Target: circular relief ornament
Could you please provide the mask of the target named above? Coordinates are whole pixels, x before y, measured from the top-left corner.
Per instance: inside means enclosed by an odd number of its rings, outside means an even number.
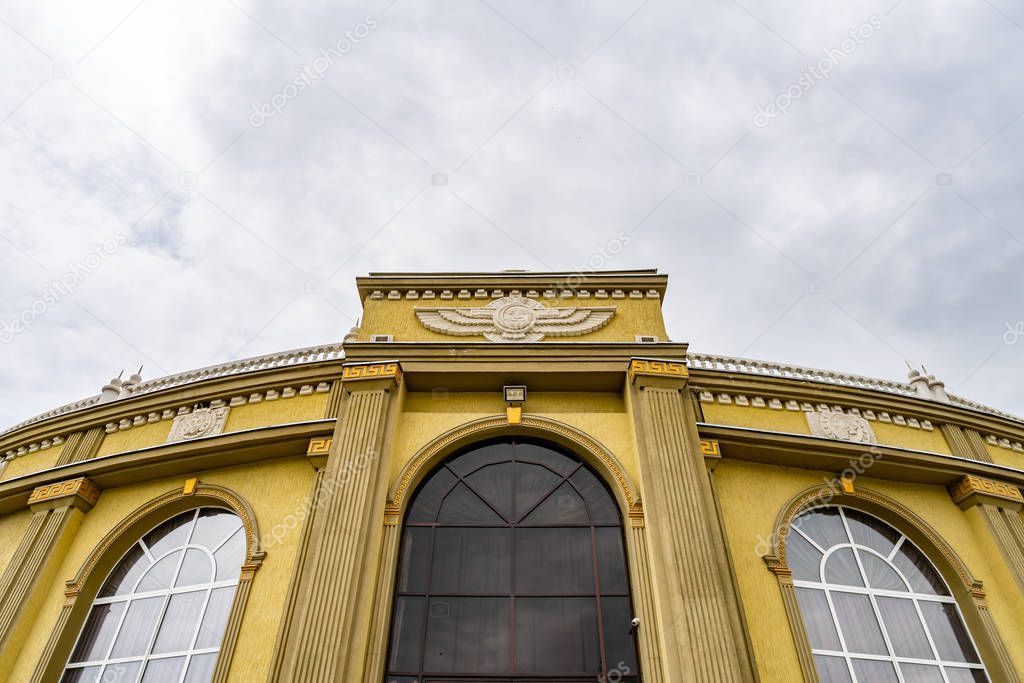
[[[211,411],[205,410],[197,410],[182,417],[182,421],[180,427],[180,433],[183,438],[188,439],[196,438],[207,435],[213,430],[216,421]]]
[[[821,412],[819,417],[821,430],[826,436],[840,440],[867,443],[874,443],[876,438],[867,420],[861,417],[837,412]]]
[[[530,338],[530,331],[537,322],[537,315],[536,310],[542,304],[520,297],[508,297],[494,310],[493,317],[494,326],[498,329],[503,337],[509,340],[521,340],[534,341]]]

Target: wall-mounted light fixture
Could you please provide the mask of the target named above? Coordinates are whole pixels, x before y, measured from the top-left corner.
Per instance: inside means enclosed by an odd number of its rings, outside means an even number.
[[[520,424],[522,415],[522,404],[525,403],[527,390],[524,385],[507,385],[503,387],[504,399],[506,403],[506,413],[509,424]]]

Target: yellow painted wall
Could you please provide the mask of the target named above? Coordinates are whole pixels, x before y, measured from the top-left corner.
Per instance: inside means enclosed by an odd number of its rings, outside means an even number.
[[[17,457],[7,463],[0,473],[0,480],[9,480],[24,475],[50,468],[54,466],[66,444],[62,443],[49,448]]]
[[[505,413],[505,403],[498,393],[451,393],[441,396],[426,392],[411,392],[406,396],[393,447],[394,456],[390,481],[394,483],[405,466],[419,450],[447,431],[472,420]],[[608,393],[530,392],[524,410],[525,415],[538,415],[561,421],[579,429],[601,443],[615,455],[634,482],[638,475],[637,457],[629,418],[621,395]]]
[[[230,488],[248,501],[253,508],[267,555],[262,567],[257,571],[241,626],[229,680],[244,683],[264,679],[269,666],[302,525],[292,525],[289,516],[301,508],[311,488],[314,473],[305,457],[298,457],[198,473],[201,481]],[[38,615],[8,681],[27,681],[56,622],[63,600],[64,582],[74,576],[98,541],[129,513],[153,498],[182,485],[182,479],[158,480],[105,490],[95,508],[86,515],[45,595],[45,601],[36,608]],[[279,542],[268,541],[276,525],[282,525]],[[0,526],[0,535],[7,533],[5,526]]]
[[[172,420],[162,420],[157,422],[149,423],[106,434],[97,452],[97,457],[117,453],[125,452],[158,445],[165,442],[170,432]]]
[[[0,516],[0,577],[6,568],[22,540],[31,518],[31,512],[27,508],[18,512]]]
[[[458,338],[430,331],[420,324],[413,308],[464,307],[479,308],[490,303],[494,299],[481,299],[375,300],[369,298],[365,300],[359,336],[359,341],[369,341],[372,334],[393,334],[395,341],[451,341],[461,339],[465,341],[484,341],[483,336]],[[578,341],[614,341],[635,342],[636,335],[656,335],[662,340],[668,340],[661,311],[661,299],[607,299],[573,297],[569,298],[537,299],[547,307],[616,307],[616,312],[610,322],[600,329],[581,337],[571,338]],[[550,337],[546,341],[564,341],[566,338]]]
[[[810,429],[804,412],[720,403],[702,402],[701,406],[706,423],[740,426],[777,432],[810,435]],[[904,448],[946,454],[953,453],[939,429],[927,430],[877,421],[869,422],[880,444]]]
[[[232,432],[272,425],[323,419],[329,394],[324,392],[289,398],[282,398],[269,401],[265,399],[259,402],[231,408],[225,426],[224,432]]]
[[[769,543],[777,515],[795,494],[806,488],[823,483],[828,473],[788,469],[775,466],[724,460],[715,471],[726,531],[761,676],[764,681],[798,681],[801,677],[791,630],[776,577],[767,568],[761,557],[770,551]],[[1024,642],[1016,635],[1024,632],[1024,601],[983,519],[975,511],[963,512],[950,499],[947,492],[940,487],[884,481],[862,476],[857,481],[858,488],[869,488],[897,500],[921,516],[945,538],[976,578],[983,580],[988,596],[987,603],[1018,670],[1024,669]]]
[[[1024,454],[1013,450],[986,443],[986,447],[994,463],[1005,466],[1020,469],[1024,468]]]

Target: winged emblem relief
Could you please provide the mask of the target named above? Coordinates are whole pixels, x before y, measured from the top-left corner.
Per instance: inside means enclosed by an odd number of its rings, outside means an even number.
[[[616,307],[548,307],[537,301],[523,297],[511,296],[497,299],[481,307],[461,307],[415,308],[416,315],[423,326],[435,332],[456,336],[482,336],[493,342],[535,342],[549,336],[580,336],[597,330],[610,322],[615,313]]]

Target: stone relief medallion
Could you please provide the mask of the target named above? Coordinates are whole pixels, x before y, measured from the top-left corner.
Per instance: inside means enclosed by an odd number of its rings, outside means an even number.
[[[805,413],[812,435],[819,436],[845,441],[875,444],[877,440],[869,422],[864,417],[838,412],[813,411]]]
[[[423,326],[435,332],[455,336],[483,336],[491,342],[537,342],[548,336],[581,336],[597,330],[607,324],[615,314],[616,306],[549,308],[542,303],[525,297],[510,296],[497,299],[482,307],[415,308],[416,315]]]
[[[197,408],[190,412],[175,417],[168,437],[167,442],[186,440],[220,434],[223,430],[230,407],[224,406],[216,408]]]

